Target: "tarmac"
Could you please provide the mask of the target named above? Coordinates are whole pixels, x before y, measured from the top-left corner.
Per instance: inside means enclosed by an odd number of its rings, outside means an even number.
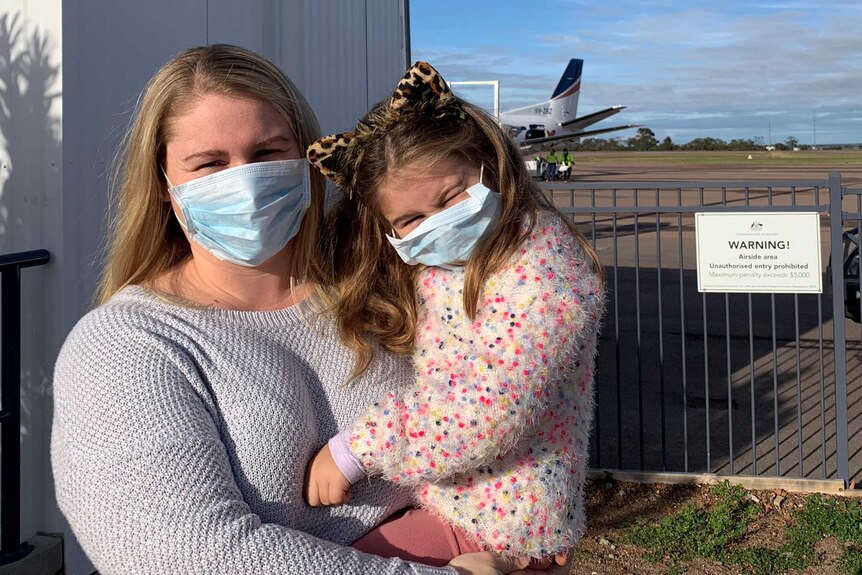
[[[823,294],[700,294],[697,289],[694,225],[693,215],[617,214],[601,213],[613,200],[609,191],[565,191],[565,183],[542,184],[558,206],[589,206],[593,200],[599,208],[595,217],[580,214],[576,219],[582,232],[593,241],[605,269],[608,304],[597,360],[597,406],[590,462],[592,468],[826,479],[836,479],[836,461],[833,318],[829,279],[825,274],[829,258],[829,219],[821,216]],[[690,181],[825,180],[829,172],[841,172],[843,185],[862,188],[862,164],[807,167],[773,167],[761,165],[685,166],[606,164],[580,165],[576,159],[572,182],[665,182]],[[815,191],[807,187],[764,189],[753,186],[747,191],[728,189],[661,191],[639,188],[637,205],[718,204],[785,205],[814,203]],[[859,324],[842,317],[847,333],[846,354],[850,479],[862,478],[862,335]],[[615,198],[618,206],[635,205],[634,191],[621,184]],[[844,211],[862,211],[858,198],[846,198]],[[828,203],[828,189],[821,189],[819,203]]]

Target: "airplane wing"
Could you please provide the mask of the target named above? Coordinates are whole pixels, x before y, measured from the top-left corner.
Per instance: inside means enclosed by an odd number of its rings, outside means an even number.
[[[599,129],[581,132],[574,134],[568,133],[545,137],[526,140],[520,142],[520,150],[525,153],[535,151],[542,151],[550,148],[554,145],[560,144],[566,142],[573,142],[585,137],[598,135],[615,131],[642,127],[642,125],[633,124]]]
[[[579,131],[591,125],[614,115],[625,109],[626,106],[619,105],[595,112],[560,123],[561,127],[569,131]]]

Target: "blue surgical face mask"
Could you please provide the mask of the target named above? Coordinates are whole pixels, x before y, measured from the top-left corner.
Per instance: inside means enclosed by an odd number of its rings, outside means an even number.
[[[298,231],[304,214],[310,204],[310,180],[307,161],[303,159],[252,163],[228,169],[169,188],[170,193],[181,209],[185,220],[184,228],[190,238],[219,259],[247,267],[258,266],[282,250]]]
[[[457,204],[430,216],[403,238],[387,236],[388,240],[396,250],[403,261],[409,265],[422,264],[450,269],[454,269],[462,262],[466,261],[473,250],[492,225],[499,219],[501,208],[501,197],[481,183],[483,168],[480,172],[480,182],[465,190],[470,197]]]

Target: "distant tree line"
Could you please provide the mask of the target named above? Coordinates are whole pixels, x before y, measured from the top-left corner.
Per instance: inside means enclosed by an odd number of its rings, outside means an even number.
[[[685,144],[675,144],[669,136],[660,141],[656,137],[655,133],[648,128],[643,127],[638,129],[637,134],[624,140],[620,138],[586,138],[574,143],[569,143],[567,147],[568,151],[672,151],[676,150],[697,151],[762,151],[768,149],[761,136],[751,139],[733,139],[728,142],[721,139],[709,137],[696,138]],[[771,144],[775,150],[792,150],[796,148],[807,151],[811,146],[799,143],[796,137],[790,136],[784,142]]]

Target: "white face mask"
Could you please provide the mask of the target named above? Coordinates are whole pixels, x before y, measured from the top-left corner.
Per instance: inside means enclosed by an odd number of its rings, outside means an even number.
[[[184,227],[191,239],[220,259],[248,267],[260,265],[283,249],[299,230],[304,213],[310,205],[310,180],[307,160],[297,159],[246,164],[193,180],[168,189],[181,209],[185,220]]]
[[[492,191],[482,183],[483,167],[480,171],[480,182],[467,189],[468,199],[430,216],[403,238],[399,238],[387,235],[387,239],[396,250],[403,261],[409,265],[423,264],[451,269],[459,267],[467,260],[475,247],[494,223],[499,219],[501,208],[501,198],[499,194]]]

